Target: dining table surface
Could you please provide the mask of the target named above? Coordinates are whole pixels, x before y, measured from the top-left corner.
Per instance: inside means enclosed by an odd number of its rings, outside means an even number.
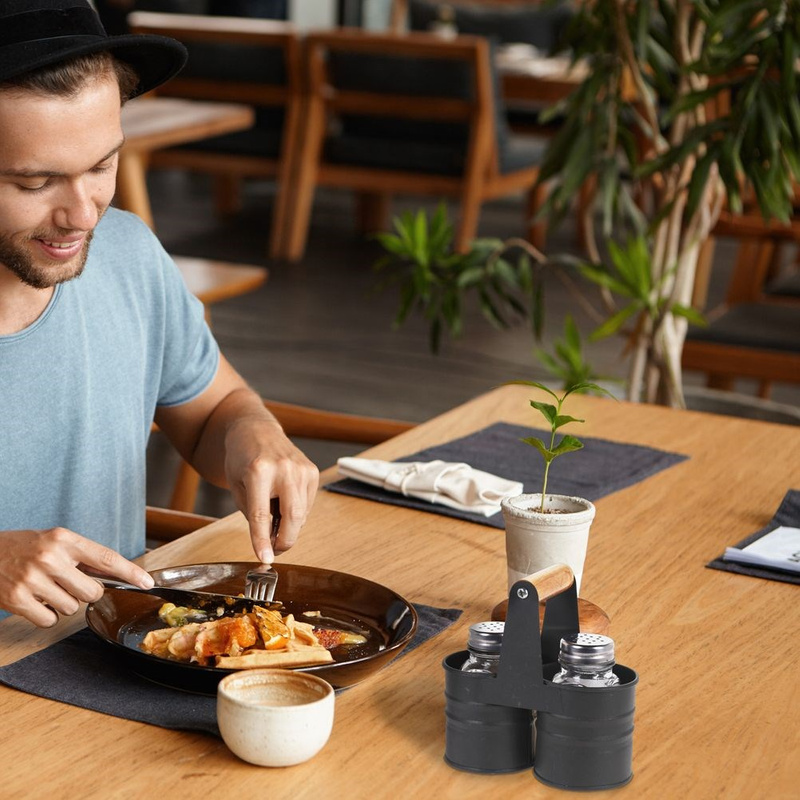
[[[800,487],[800,428],[581,395],[570,397],[567,413],[586,421],[569,429],[574,435],[642,445],[688,456],[685,460],[597,501],[580,594],[608,614],[618,661],[638,671],[633,749],[633,779],[619,796],[651,798],[797,798],[800,777],[799,586],[706,568],[707,562],[769,522],[788,489]],[[486,619],[508,592],[503,530],[445,516],[321,490],[297,544],[277,561],[350,573],[386,586],[414,603],[463,610],[457,622],[336,697],[335,722],[328,744],[308,763],[274,770],[239,761],[215,735],[162,728],[88,710],[0,686],[3,766],[1,797],[159,797],[220,796],[241,798],[558,797],[566,793],[538,782],[531,770],[492,776],[459,771],[445,763],[444,657],[465,649],[469,625]],[[528,404],[538,394],[527,387],[505,386],[488,392],[367,451],[372,458],[392,460],[468,434],[498,420],[537,428],[537,415]],[[253,560],[246,520],[237,512],[139,558],[148,570],[183,564]],[[82,613],[43,631],[14,616],[0,623],[0,663],[7,664],[48,646],[85,625]],[[580,452],[556,461],[552,474],[568,469]],[[323,472],[323,483],[338,479],[333,467]]]

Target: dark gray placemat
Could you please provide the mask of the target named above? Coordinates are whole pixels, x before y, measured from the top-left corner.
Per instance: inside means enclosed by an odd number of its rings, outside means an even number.
[[[800,527],[800,490],[788,490],[772,520],[763,528],[747,537],[734,546],[741,549],[781,526],[794,527]],[[800,574],[781,570],[726,561],[721,555],[705,565],[710,568],[771,580],[796,584],[800,584]]]
[[[593,437],[581,437],[584,449],[555,462],[550,471],[548,492],[581,497],[592,501],[637,483],[658,472],[686,460],[687,456],[643,446],[621,443]],[[448,462],[464,462],[475,468],[507,479],[523,482],[525,493],[540,492],[544,467],[542,458],[531,446],[521,441],[523,437],[537,436],[544,439],[550,433],[507,423],[496,423],[470,435],[402,457],[398,461],[430,461],[438,459]],[[346,478],[324,486],[330,491],[471,521],[498,528],[504,528],[501,512],[486,517],[409,497],[352,479]]]
[[[219,735],[216,719],[216,697],[188,693],[156,684],[133,673],[108,646],[89,630],[85,628],[39,652],[0,668],[0,682],[28,693],[115,716],[173,729],[196,731]],[[414,603],[418,616],[418,628],[412,640],[397,658],[402,657],[455,622],[463,612],[459,609],[433,607]]]

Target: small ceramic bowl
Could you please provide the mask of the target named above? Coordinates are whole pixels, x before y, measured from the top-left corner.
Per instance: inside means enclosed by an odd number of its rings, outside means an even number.
[[[332,729],[334,714],[334,689],[325,680],[310,674],[279,669],[254,669],[232,673],[219,682],[217,697],[217,721],[223,740],[231,751],[247,762],[262,766],[278,767],[294,765],[306,761],[318,753],[326,743]]]

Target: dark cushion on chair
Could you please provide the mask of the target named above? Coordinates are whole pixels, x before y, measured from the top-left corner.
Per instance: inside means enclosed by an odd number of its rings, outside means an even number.
[[[499,165],[501,174],[506,174],[532,166],[537,166],[541,163],[544,152],[548,144],[547,139],[538,137],[510,135],[504,148],[500,151],[499,156],[500,161]]]
[[[572,11],[563,6],[551,7],[543,6],[523,8],[485,8],[453,5],[454,23],[459,33],[492,37],[500,43],[528,43],[545,50],[553,49],[566,24],[572,16]],[[417,0],[409,0],[409,26],[411,30],[427,30],[438,17],[442,4]]]
[[[457,176],[463,173],[466,148],[465,143],[391,139],[347,135],[331,137],[325,142],[324,159],[327,163],[354,165],[370,168],[417,172],[442,175]]]
[[[691,327],[687,340],[750,348],[800,353],[800,307],[786,306],[773,303],[747,303],[734,306],[712,322],[707,328]]]
[[[188,53],[187,63],[179,77],[184,78],[260,83],[281,86],[286,84],[287,78],[283,52],[281,48],[237,44],[198,42],[186,42]]]
[[[209,0],[136,0],[135,5],[136,10],[164,13],[207,14],[209,10]]]
[[[328,162],[447,175],[463,175],[468,142],[467,124],[347,114],[340,117],[338,130],[326,140],[324,157]],[[333,52],[330,57],[330,74],[333,85],[341,89],[418,97],[444,97],[469,100],[472,82],[467,64],[439,59],[409,59],[398,57]],[[509,133],[502,101],[499,97],[497,74],[491,58],[495,127],[501,173],[540,163],[542,150],[538,142],[526,144]]]
[[[284,109],[256,107],[256,120],[254,126],[243,131],[213,137],[176,148],[195,151],[199,150],[217,153],[237,154],[277,159],[281,151],[284,114]]]
[[[766,291],[767,295],[796,298],[800,298],[800,273],[796,273],[791,275],[777,279],[766,286]]]
[[[186,42],[190,57],[180,77],[198,79],[239,82],[250,82],[281,86],[286,84],[286,67],[282,49],[220,43]],[[198,150],[272,158],[277,158],[280,152],[281,138],[285,113],[282,108],[255,107],[255,123],[250,129],[207,139],[187,145],[179,149]]]
[[[396,56],[377,56],[369,54],[331,52],[329,61],[331,82],[334,86],[343,90],[416,97],[445,97],[466,100],[470,99],[471,79],[465,64],[434,59],[408,59]],[[342,135],[390,140],[466,143],[467,125],[386,117],[364,116],[348,114],[340,117]]]

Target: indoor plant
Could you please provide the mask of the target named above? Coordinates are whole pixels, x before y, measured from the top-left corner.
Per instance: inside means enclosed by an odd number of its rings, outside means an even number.
[[[563,218],[580,186],[595,186],[596,205],[589,205],[581,223],[589,257],[581,262],[543,257],[526,243],[477,241],[460,259],[440,250],[435,263],[416,263],[403,290],[401,316],[419,306],[430,320],[433,342],[446,330],[457,335],[462,323],[462,297],[469,291],[478,295],[484,314],[495,324],[503,324],[503,306],[531,315],[536,330],[543,306],[537,273],[544,265],[570,266],[601,288],[602,310],[589,310],[583,293],[580,306],[598,320],[595,337],[619,333],[627,339],[629,399],[683,406],[680,357],[689,321],[702,321],[691,306],[699,257],[721,213],[759,212],[763,218],[787,221],[791,215],[795,181],[800,175],[800,111],[794,65],[800,49],[800,0],[596,0],[572,5],[574,14],[559,48],[588,63],[588,79],[552,111],[561,121],[559,130],[548,146],[539,177],[549,194],[541,212],[553,225]],[[412,218],[412,261],[420,254],[420,219]],[[403,263],[394,242],[382,240],[396,266]],[[518,245],[524,252],[515,264],[510,257]]]

